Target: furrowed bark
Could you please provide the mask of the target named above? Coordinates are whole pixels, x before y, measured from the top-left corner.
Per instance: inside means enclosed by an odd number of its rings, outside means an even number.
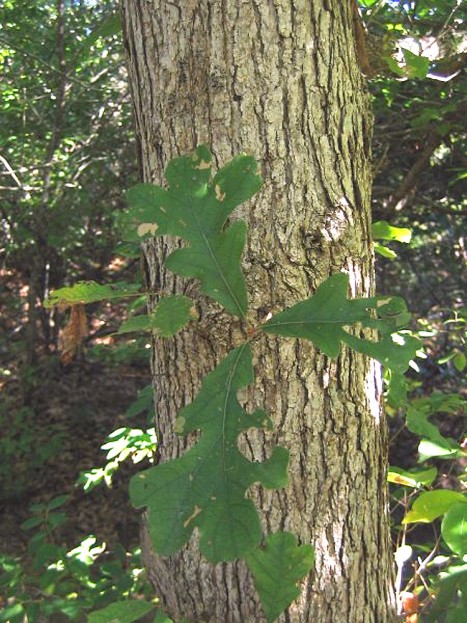
[[[157,0],[122,0],[122,10],[129,71],[144,182],[163,183],[163,171],[171,157],[192,152],[198,144],[208,144],[220,166],[241,151],[257,156],[265,182],[258,196],[235,213],[249,222],[249,239],[244,261],[250,295],[249,321],[254,325],[272,313],[307,297],[331,273],[343,271],[350,275],[353,296],[372,292],[373,272],[370,230],[370,158],[371,118],[369,102],[357,61],[352,18],[352,3],[339,0],[230,0],[186,0],[182,3]],[[264,407],[275,423],[275,434],[247,434],[240,444],[248,456],[263,460],[277,442],[291,450],[290,485],[284,490],[271,492],[258,488],[251,492],[260,507],[266,532],[284,528],[297,534],[301,543],[312,543],[316,549],[316,570],[303,582],[301,596],[279,620],[296,623],[386,623],[393,621],[392,568],[386,506],[386,431],[379,404],[380,374],[377,364],[344,349],[338,361],[331,361],[303,341],[262,337],[255,345],[256,384],[244,398],[250,406]],[[265,619],[244,563],[211,565],[199,558],[195,537],[180,554],[166,559],[153,553],[145,531],[142,544],[152,583],[169,617],[200,622],[260,622]],[[157,400],[157,427],[160,437],[162,462],[185,451],[188,442],[177,438],[172,430],[177,410],[193,399],[201,380],[244,335],[245,327],[202,299],[200,323],[171,340],[156,340],[152,364]],[[144,245],[148,282],[154,291],[196,293],[196,284],[177,279],[163,268],[163,259],[177,243],[161,238]]]

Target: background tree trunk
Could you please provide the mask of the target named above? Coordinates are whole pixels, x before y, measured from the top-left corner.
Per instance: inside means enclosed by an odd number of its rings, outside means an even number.
[[[162,184],[165,165],[175,155],[190,153],[199,143],[209,145],[219,165],[243,150],[259,159],[265,184],[256,199],[236,212],[249,223],[249,241],[244,263],[250,294],[250,318],[257,322],[267,314],[306,298],[331,273],[343,271],[350,275],[353,296],[371,292],[373,275],[370,233],[370,155],[371,121],[369,103],[357,62],[350,0],[183,0],[122,0],[123,20],[143,179]],[[263,337],[255,347],[256,386],[247,396],[248,404],[264,408],[275,421],[276,433],[244,436],[245,453],[262,460],[269,454],[272,440],[291,450],[290,483],[285,490],[271,492],[259,489],[252,492],[261,507],[265,530],[286,529],[298,534],[301,543],[312,543],[316,549],[316,571],[305,580],[301,596],[279,620],[300,623],[386,623],[393,620],[391,556],[386,508],[386,433],[379,406],[380,372],[374,363],[344,349],[338,361],[330,361],[307,344],[298,341]],[[198,557],[195,536],[183,553],[166,559],[153,554],[145,532],[142,543],[152,582],[166,612],[176,620],[185,616],[189,621],[257,623],[264,620],[246,568],[242,563],[210,565]],[[213,305],[201,302],[201,322],[176,338],[155,343],[153,366],[162,461],[180,455],[188,443],[173,436],[175,411],[193,399],[201,379],[238,340],[243,328]],[[159,239],[144,246],[148,280],[154,291],[194,293],[196,285],[176,279],[162,268],[162,261],[175,243]]]

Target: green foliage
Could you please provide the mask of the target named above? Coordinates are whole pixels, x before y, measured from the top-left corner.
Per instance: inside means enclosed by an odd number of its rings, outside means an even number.
[[[399,467],[391,466],[388,471],[388,482],[389,482],[419,489],[423,487],[430,486],[438,475],[437,468],[429,468],[425,469],[421,468],[409,470],[405,470]]]
[[[411,241],[412,233],[410,229],[397,227],[391,225],[386,221],[379,221],[372,224],[372,232],[373,238],[390,241],[394,240],[403,243],[408,243]]]
[[[457,394],[448,395],[435,393],[425,398],[417,399],[411,401],[407,408],[406,415],[406,421],[408,429],[422,438],[419,448],[420,460],[439,456],[456,458],[462,456],[462,451],[459,443],[454,440],[447,438],[440,433],[438,427],[430,422],[429,418],[435,414],[440,412],[449,413],[459,412],[459,410],[465,409],[465,401]]]
[[[93,47],[98,42],[99,38],[108,39],[116,35],[120,34],[122,27],[120,14],[116,13],[111,13],[103,17],[103,18],[85,39],[80,51],[80,58],[83,59],[87,57]]]
[[[90,614],[88,617],[88,623],[132,623],[150,612],[155,608],[154,604],[146,601],[139,600],[137,601],[125,601],[113,603],[100,610]]]
[[[402,51],[405,63],[405,73],[408,78],[418,78],[422,79],[426,77],[429,71],[430,65],[429,59],[414,53],[407,49],[402,48]]]
[[[0,162],[2,217],[2,266],[18,285],[12,293],[22,312],[9,315],[8,332],[17,346],[28,351],[28,357],[34,360],[43,350],[57,347],[59,323],[41,307],[49,289],[63,283],[65,276],[72,280],[99,279],[109,270],[114,244],[113,230],[114,216],[121,206],[122,185],[136,178],[131,132],[130,102],[122,68],[123,55],[117,28],[114,0],[90,3],[63,2],[63,14],[57,11],[57,3],[46,0],[34,2],[0,2],[0,94],[2,158]],[[26,307],[21,288],[28,288],[36,304]],[[27,312],[28,331],[20,330],[25,321]]]
[[[401,567],[410,561],[415,551],[419,552],[419,561],[426,556],[420,567],[423,571],[424,585],[428,591],[427,601],[430,605],[421,621],[444,623],[448,621],[464,620],[466,611],[465,599],[467,595],[461,561],[465,555],[466,539],[465,530],[467,506],[467,496],[460,491],[442,488],[438,479],[445,470],[442,462],[439,469],[432,465],[433,460],[451,463],[452,476],[450,482],[461,489],[462,475],[457,476],[456,459],[464,459],[465,452],[456,440],[445,437],[439,430],[440,414],[448,414],[451,418],[458,417],[465,407],[465,403],[458,394],[444,394],[436,392],[421,398],[408,399],[405,395],[397,405],[405,415],[407,428],[421,438],[418,448],[420,467],[410,470],[391,467],[387,479],[394,484],[412,488],[414,492],[407,497],[396,488],[396,495],[399,505],[404,499],[413,500],[411,508],[405,514],[398,529],[403,536],[403,542],[407,542],[411,526],[418,523],[431,524],[435,533],[440,534],[433,544],[426,539],[420,544],[415,542],[413,547],[405,546],[411,551],[407,559],[399,563]],[[438,419],[436,426],[429,418]],[[429,602],[429,597],[435,601]]]
[[[65,272],[78,279],[98,279],[109,258],[113,214],[119,207],[117,180],[129,177],[115,162],[131,162],[110,146],[112,138],[125,145],[127,111],[117,103],[120,93],[119,56],[113,44],[121,23],[110,1],[91,8],[82,3],[68,3],[64,58],[57,56],[56,13],[53,5],[42,1],[18,11],[14,2],[3,3],[0,61],[5,79],[0,87],[5,133],[6,158],[20,174],[17,182],[7,167],[5,177],[12,183],[6,194],[7,266],[22,273],[24,279],[37,290],[38,301],[46,294],[43,283],[55,287]],[[404,201],[417,195],[409,189],[397,208],[398,224],[412,226],[416,235],[410,250],[426,248],[428,256],[455,258],[458,237],[449,213],[462,210],[459,194],[466,167],[458,155],[466,152],[462,132],[462,90],[454,79],[434,90],[427,90],[428,79],[456,63],[458,19],[451,2],[426,0],[415,3],[363,1],[370,31],[382,27],[385,72],[389,66],[401,81],[379,77],[375,81],[377,122],[390,130],[377,134],[376,153],[386,191],[375,184],[376,219],[372,232],[377,240],[408,242],[407,227],[392,227],[391,198],[377,193],[395,193],[435,135],[445,139],[427,160],[431,175],[417,180],[421,201],[413,201],[408,216],[399,211]],[[252,160],[242,156],[210,180],[211,155],[201,149],[193,158],[178,159],[168,166],[168,191],[148,186],[130,192],[131,213],[140,210],[143,217],[129,235],[136,242],[153,234],[180,236],[188,245],[168,258],[167,266],[177,274],[200,279],[202,290],[240,318],[246,316],[247,298],[239,261],[247,233],[242,222],[225,223],[237,204],[253,195],[260,183]],[[442,433],[443,420],[457,412],[458,406],[453,399],[448,410],[434,397],[407,400],[407,386],[401,374],[419,346],[408,332],[391,334],[403,321],[405,310],[393,297],[385,310],[382,297],[347,301],[348,284],[338,275],[323,283],[312,298],[280,313],[258,330],[311,340],[329,356],[338,356],[341,343],[377,358],[388,367],[389,397],[393,409],[401,410],[408,428],[421,437],[419,451],[421,466],[415,469],[392,468],[390,479],[412,490],[411,499],[422,489],[440,485],[435,481],[441,459],[451,461],[463,455],[459,443]],[[114,467],[130,456],[152,457],[151,430],[123,428],[110,435],[105,446],[108,461],[100,479],[111,479]],[[151,316],[131,316],[119,331],[148,330],[171,336],[190,320],[191,301],[169,309],[171,298],[162,298]],[[17,409],[18,430],[8,422],[4,457],[34,464],[38,431],[30,426],[30,412]],[[466,367],[465,344],[461,335],[464,324],[454,319],[459,330],[454,331],[446,324],[439,333],[449,331],[449,345],[437,362],[455,376]],[[443,513],[441,534],[455,562],[464,550],[459,530],[465,503],[456,503]],[[436,605],[446,603],[444,596],[466,598],[460,565],[451,564],[439,581]],[[68,291],[71,304],[114,298],[115,291],[95,283],[80,299]],[[61,62],[67,67],[65,122],[53,125],[60,103]],[[269,617],[280,611],[280,591],[274,591],[271,602],[256,582]],[[399,281],[416,300],[422,279],[402,274]],[[64,518],[52,508],[43,509],[50,530]],[[441,291],[438,298],[446,302],[442,320],[459,311]],[[377,241],[375,248],[380,255],[398,260],[393,250]],[[446,183],[437,173],[443,160],[454,172]],[[151,409],[150,389],[132,410]],[[449,621],[460,618],[461,603],[450,608]],[[214,431],[210,422],[204,423],[199,443]],[[296,582],[310,567],[293,576],[288,587],[294,595]],[[251,165],[249,187],[241,171],[242,163]],[[81,554],[88,560],[97,544],[87,543]],[[424,46],[427,41],[432,51],[439,45],[437,57],[427,58]],[[130,351],[128,347],[112,356],[114,361],[123,361]],[[263,550],[254,550],[246,556],[261,559],[270,546]],[[9,471],[5,481],[19,482],[18,471]],[[40,554],[46,561],[53,551],[46,543]],[[44,327],[53,326],[51,314],[41,316]],[[36,516],[29,521],[30,530],[45,520]],[[177,211],[178,219],[164,216],[166,207]],[[271,570],[277,575],[280,565],[272,555]],[[379,340],[367,337],[372,328],[381,332]],[[28,276],[25,266],[38,266],[37,274]],[[44,459],[57,446],[45,444]],[[425,204],[431,216],[431,221],[421,217]],[[329,294],[328,309],[317,304]],[[419,497],[412,507],[421,510],[423,498]],[[135,256],[135,242],[124,251]],[[450,253],[440,252],[440,239]],[[333,305],[343,312],[331,315]],[[431,516],[436,506],[431,495]],[[102,117],[99,109],[106,100]],[[15,314],[21,317],[20,303]],[[46,338],[51,344],[57,335]],[[166,304],[166,315],[159,315]]]
[[[18,407],[13,398],[6,396],[0,406],[0,428],[2,432],[0,439],[0,500],[19,497],[31,486],[31,476],[44,466],[60,449],[63,443],[65,434],[59,427],[52,425],[46,431],[37,423],[35,411],[30,407],[26,406]]]
[[[9,602],[0,613],[0,623],[22,623],[26,619],[30,623],[52,620],[58,615],[64,621],[82,621],[85,614],[114,602],[130,604],[134,612],[138,612],[140,597],[145,596],[149,589],[142,571],[139,551],[128,552],[120,545],[115,546],[113,552],[107,552],[105,543],[99,544],[93,535],[86,536],[76,547],[68,550],[58,543],[57,530],[67,522],[68,518],[63,508],[69,501],[68,496],[59,496],[47,503],[32,505],[32,517],[22,524],[22,528],[33,532],[29,542],[29,563],[0,553],[0,592]],[[130,609],[126,604],[122,609]]]
[[[128,407],[125,413],[126,417],[131,418],[144,412],[148,412],[149,420],[153,421],[152,420],[154,413],[153,386],[149,384],[139,391],[137,395],[137,399]]]
[[[436,567],[441,566],[442,571],[428,578],[432,585],[431,594],[435,599],[426,616],[421,620],[432,622],[439,621],[448,622],[465,620],[465,614],[467,610],[467,566],[462,563],[467,551],[467,496],[459,492],[445,489],[436,489],[423,492],[416,498],[411,510],[407,513],[402,523],[407,524],[419,522],[430,523],[442,516],[441,533],[444,547],[450,552],[448,556],[439,556],[430,563],[432,555],[428,556],[426,564],[436,572]]]
[[[171,619],[164,614],[163,611],[159,610],[158,611],[154,620],[153,623],[173,623],[172,619]],[[183,622],[184,621],[180,622],[183,623]]]
[[[377,221],[372,224],[372,233],[374,241],[374,250],[380,255],[391,260],[395,259],[397,255],[393,250],[377,241],[379,240],[392,241],[396,241],[402,243],[410,243],[412,235],[412,231],[407,228],[394,227],[386,221]]]
[[[139,337],[137,338],[123,341],[111,344],[97,344],[88,350],[90,359],[101,361],[110,366],[114,367],[122,364],[127,365],[147,365],[148,359],[148,339]]]
[[[120,207],[121,185],[134,175],[133,156],[127,155],[129,107],[122,89],[121,56],[114,37],[121,25],[111,0],[94,3],[66,3],[65,58],[57,56],[56,5],[42,0],[32,3],[3,2],[0,11],[0,95],[2,118],[0,141],[8,166],[1,162],[3,227],[6,270],[14,271],[22,279],[17,291],[0,291],[16,324],[8,325],[8,353],[19,352],[25,339],[20,323],[26,307],[17,292],[24,284],[33,289],[39,302],[68,275],[72,279],[100,279],[111,256],[114,214]],[[424,363],[435,368],[439,378],[432,379],[421,366],[421,376],[428,385],[446,384],[443,394],[447,401],[466,366],[465,313],[459,308],[462,289],[455,277],[461,274],[463,190],[465,175],[464,88],[456,73],[465,36],[462,32],[462,5],[448,0],[422,0],[410,3],[360,0],[370,35],[378,35],[377,55],[382,56],[381,71],[372,81],[376,119],[374,151],[377,174],[374,187],[375,239],[401,242],[390,224],[385,230],[381,223],[395,222],[414,231],[414,239],[396,255],[393,249],[376,241],[375,250],[391,260],[392,271],[380,268],[384,287],[410,298],[424,312],[431,306],[424,336],[429,357]],[[387,373],[390,410],[399,413],[410,430],[420,437],[418,469],[391,468],[390,480],[411,489],[410,500],[422,489],[443,486],[433,475],[460,484],[460,443],[442,432],[447,423],[457,418],[457,406],[443,412],[434,395],[426,397],[427,387],[419,387],[417,398],[407,399],[409,386],[400,373],[410,355],[387,359],[393,345],[384,332],[379,344],[346,332],[347,324],[335,325],[330,342],[339,349],[336,333],[348,334],[347,343],[394,365]],[[27,488],[31,474],[60,449],[61,433],[53,428],[41,431],[31,407],[9,397],[0,413],[3,435],[0,444],[2,492],[15,495]],[[174,255],[172,269],[190,277],[213,273],[202,285],[205,292],[223,304],[228,300],[231,313],[241,316],[247,304],[238,259],[246,237],[240,223],[225,229],[220,221],[208,245],[188,243],[189,269],[183,266],[183,256]],[[464,621],[467,598],[467,568],[460,564],[456,539],[463,503],[454,505],[443,515],[441,548],[450,548],[444,562],[429,563],[419,571],[437,598],[430,612],[422,615],[424,621]],[[130,450],[143,451],[148,431],[126,432],[109,439],[108,453],[116,453],[106,466],[114,464]],[[141,351],[135,341],[110,352],[101,344],[91,354],[113,364],[124,362]],[[41,310],[41,317],[32,320],[31,325],[40,324],[43,342],[55,346],[57,319]],[[65,113],[62,122],[53,124],[60,106],[60,64],[64,59],[67,70]],[[29,598],[44,591],[35,581],[27,582],[28,619],[34,620],[40,607]],[[0,616],[23,620],[25,611],[21,603],[12,603]],[[205,258],[210,247],[224,260],[232,245],[229,269]],[[232,196],[236,186],[222,197],[223,184],[212,202],[213,182],[206,190],[213,207]],[[149,387],[133,410],[153,408]],[[7,578],[23,573],[20,565],[13,561],[5,562]],[[74,597],[55,599],[56,612],[74,606]],[[121,247],[121,253],[137,258],[139,247],[133,242]],[[126,322],[143,324],[144,330],[153,330],[150,317],[138,316]],[[59,520],[51,508],[40,511],[51,517],[48,530]],[[174,172],[175,180],[185,178],[190,168]],[[426,155],[436,136],[442,138],[438,147]],[[28,525],[47,525],[37,514]],[[425,536],[418,553],[431,548]],[[5,363],[5,379],[15,376]],[[226,272],[233,285],[223,283],[222,274]],[[55,612],[45,610],[42,617],[49,619]],[[368,308],[367,318],[378,320],[372,311]],[[404,185],[411,175],[416,186]],[[393,338],[407,340],[409,332]],[[403,198],[398,195],[399,188],[406,189]],[[99,546],[87,544],[83,552]],[[152,218],[140,223],[154,225]],[[445,81],[431,82],[438,75]]]
[[[96,487],[104,483],[108,487],[112,486],[114,476],[123,463],[130,460],[134,464],[139,464],[145,461],[150,463],[154,462],[157,449],[157,439],[156,432],[153,427],[143,430],[138,428],[122,427],[109,434],[101,448],[106,454],[106,464],[102,467],[95,467],[82,471],[79,476],[76,485],[81,486],[86,493],[90,492]],[[153,389],[151,383],[138,392],[137,398],[127,409],[124,415],[128,418],[133,418],[147,412],[147,422],[152,422],[154,417],[154,410]]]
[[[457,310],[452,310],[452,316],[445,320],[443,324],[445,329],[449,330],[450,340],[452,343],[447,353],[442,357],[437,360],[439,364],[451,363],[456,371],[461,372],[465,370],[467,363],[467,352],[465,339],[467,326],[467,308],[464,307]]]
[[[285,532],[278,532],[268,536],[263,547],[257,548],[247,556],[247,563],[253,576],[256,588],[261,599],[263,607],[268,623],[272,623],[300,594],[300,590],[296,587],[297,582],[308,573],[314,563],[314,553],[312,547],[308,545],[299,546],[296,538],[293,534]]]
[[[144,431],[140,429],[124,427],[117,429],[108,435],[106,442],[100,448],[106,452],[107,463],[101,468],[94,468],[81,472],[76,484],[82,486],[84,491],[88,493],[103,482],[110,488],[114,474],[118,470],[122,463],[130,459],[135,464],[140,463],[145,460],[153,463],[157,445],[157,439],[154,427]],[[142,410],[149,406],[145,397]],[[135,412],[140,412],[138,407],[134,407]],[[137,402],[142,403],[141,398]]]
[[[130,489],[133,505],[149,509],[149,528],[156,550],[163,555],[172,555],[187,542],[194,528],[200,532],[200,551],[214,563],[246,556],[253,566],[255,579],[268,619],[272,621],[297,595],[296,582],[312,565],[311,548],[298,548],[292,535],[276,535],[267,540],[264,551],[257,549],[261,539],[260,519],[252,501],[245,496],[248,488],[256,482],[270,488],[285,486],[288,451],[277,446],[265,463],[251,463],[237,448],[239,434],[251,428],[271,427],[272,423],[261,410],[248,415],[238,404],[237,391],[253,382],[251,345],[245,343],[232,351],[203,381],[200,392],[192,404],[183,408],[177,417],[177,432],[184,434],[202,430],[198,442],[180,458],[149,469],[133,478]],[[240,262],[246,234],[245,223],[238,222],[225,229],[226,219],[240,201],[250,198],[260,185],[254,160],[245,156],[238,157],[221,169],[211,182],[211,153],[201,146],[192,157],[175,158],[166,168],[169,191],[157,186],[140,185],[127,194],[132,208],[119,219],[129,230],[129,239],[166,234],[182,237],[191,246],[175,251],[167,260],[167,267],[180,275],[200,278],[203,291],[238,316],[245,317],[247,298]],[[341,342],[360,352],[374,357],[399,374],[405,370],[420,344],[417,339],[396,332],[408,321],[409,315],[403,301],[392,296],[347,300],[349,281],[345,274],[336,274],[323,282],[312,297],[278,314],[260,327],[263,332],[312,340],[327,356],[338,357]],[[154,442],[138,429],[118,429],[102,448],[108,450],[106,467],[82,473],[80,483],[89,491],[103,480],[109,485],[117,466],[130,455],[139,459],[152,457]],[[118,332],[151,330],[162,337],[172,336],[196,316],[192,301],[187,296],[163,296],[150,314],[129,318]],[[124,284],[111,287],[89,282],[54,291],[49,305],[81,304],[137,294],[137,286]],[[271,596],[270,582],[261,570],[267,560],[273,575],[283,574],[284,555],[289,555],[289,579]],[[344,328],[378,330],[382,337],[379,341],[354,336]],[[387,228],[381,235],[395,237],[395,233]]]
[[[430,623],[441,621],[449,623],[463,623],[467,609],[467,564],[452,564],[440,573],[440,578],[436,586],[435,593],[436,598],[431,608],[424,619]]]
[[[260,187],[261,179],[256,172],[257,166],[253,157],[239,156],[221,169],[211,182],[211,167],[212,155],[206,147],[199,147],[194,155],[174,159],[168,164],[165,175],[169,185],[169,190],[153,185],[145,184],[137,186],[126,194],[132,209],[120,219],[125,231],[125,236],[132,240],[168,234],[179,237],[189,243],[189,247],[174,251],[166,260],[166,266],[175,273],[188,277],[194,277],[200,280],[203,291],[236,316],[245,317],[247,307],[247,292],[240,266],[240,259],[246,240],[246,225],[240,220],[226,227],[226,220],[235,207],[252,196]]]
[[[252,463],[241,454],[237,446],[239,433],[251,428],[271,428],[271,422],[261,410],[248,415],[237,402],[237,391],[253,382],[253,373],[250,347],[246,344],[229,353],[216,369],[204,378],[200,391],[192,404],[183,408],[177,418],[178,432],[185,434],[202,429],[202,434],[197,443],[183,456],[136,475],[131,481],[130,492],[132,503],[138,507],[145,506],[149,508],[149,530],[157,552],[170,556],[184,545],[195,527],[199,528],[201,552],[214,563],[244,557],[262,538],[259,518],[253,502],[245,497],[246,490],[257,481],[269,488],[283,487],[286,483],[286,470],[289,453],[283,448],[275,448],[270,459],[262,463]]]
[[[447,511],[443,519],[441,529],[441,533],[444,540],[450,549],[461,558],[467,554],[467,496],[465,496],[463,502],[452,505]]]

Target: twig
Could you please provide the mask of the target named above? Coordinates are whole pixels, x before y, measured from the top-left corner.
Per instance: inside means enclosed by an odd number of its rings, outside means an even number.
[[[9,174],[17,184],[17,186],[21,188],[23,186],[21,182],[16,174],[14,170],[6,159],[1,154],[0,157],[0,161],[3,163]]]
[[[433,131],[428,137],[425,148],[412,166],[399,187],[389,199],[385,209],[390,213],[394,212],[402,201],[416,185],[420,173],[425,169],[433,153],[442,141],[442,137]]]

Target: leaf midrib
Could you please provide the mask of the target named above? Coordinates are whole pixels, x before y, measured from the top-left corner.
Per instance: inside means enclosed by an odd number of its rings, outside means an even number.
[[[192,201],[191,196],[189,199],[188,204],[204,243],[207,249],[215,267],[222,280],[226,286],[229,293],[236,306],[239,313],[239,317],[244,318],[245,316],[245,312],[237,298],[218,263],[208,238],[203,227],[203,222],[198,217],[197,211]],[[222,231],[219,231],[220,235],[222,235]]]

